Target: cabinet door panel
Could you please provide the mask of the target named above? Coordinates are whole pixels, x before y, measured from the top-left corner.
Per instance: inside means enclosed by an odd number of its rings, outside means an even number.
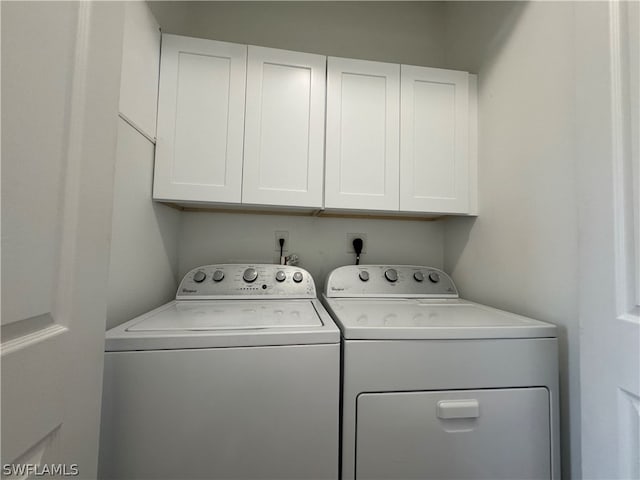
[[[241,189],[246,63],[246,46],[164,34],[162,48],[154,192],[154,199],[203,202],[240,202]]]
[[[463,72],[402,65],[402,103],[400,165],[400,211],[423,211],[449,213],[466,213],[469,209],[469,165],[468,74]]]
[[[325,192],[325,208],[346,208],[376,210],[398,210],[399,116],[399,65],[338,58],[328,58],[326,179]]]
[[[326,65],[326,56],[249,46],[247,81],[247,98],[242,202],[247,203],[269,205],[282,205],[321,208],[322,204],[324,145],[324,109]]]

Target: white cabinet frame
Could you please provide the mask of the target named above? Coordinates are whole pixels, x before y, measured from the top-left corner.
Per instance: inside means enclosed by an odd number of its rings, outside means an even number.
[[[468,72],[402,65],[401,70],[401,114],[400,169],[400,210],[414,212],[470,213],[469,196],[469,76]]]
[[[323,203],[324,139],[326,76],[326,56],[253,46],[249,46],[248,55],[242,204],[250,204],[321,208]]]
[[[399,126],[400,104],[400,66],[395,64],[329,57],[327,81],[327,117],[325,182],[325,208],[333,208],[390,211],[397,211],[399,207]]]
[[[240,203],[241,195],[247,46],[241,45],[165,34],[162,38],[162,44],[154,186],[154,200],[173,201]]]

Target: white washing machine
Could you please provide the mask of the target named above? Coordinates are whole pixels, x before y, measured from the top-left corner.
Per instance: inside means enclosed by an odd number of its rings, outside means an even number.
[[[448,275],[438,269],[418,266],[357,265],[337,268],[328,276],[323,301],[341,329],[343,341],[342,440],[342,479],[492,479],[560,479],[558,404],[558,352],[555,326],[460,299],[456,287]]]
[[[202,266],[189,272],[179,286],[176,300],[107,332],[99,476],[103,478],[158,479],[338,479],[340,331],[316,297],[314,282],[309,273],[297,267],[273,265],[227,265]]]

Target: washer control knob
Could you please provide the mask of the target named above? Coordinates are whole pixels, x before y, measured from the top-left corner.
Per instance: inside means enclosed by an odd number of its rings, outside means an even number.
[[[430,272],[428,276],[429,280],[433,283],[438,283],[440,280],[440,275],[436,272]]]
[[[360,271],[359,276],[360,280],[364,282],[368,281],[369,279],[369,275],[368,271],[363,271]]]
[[[258,274],[255,268],[248,268],[244,271],[243,276],[243,280],[249,283],[250,283],[254,282],[257,278]]]
[[[303,278],[303,276],[302,272],[298,271],[297,271],[293,274],[293,278],[292,276],[294,282],[298,283],[302,282]]]
[[[222,281],[224,278],[225,277],[224,272],[220,270],[216,270],[213,274],[212,277],[213,281],[218,282]]]
[[[276,272],[275,277],[278,282],[282,282],[286,279],[286,275],[284,271],[280,270]]]
[[[424,279],[424,275],[422,272],[418,271],[414,273],[414,279],[418,282],[422,282]]]
[[[390,282],[395,283],[398,279],[398,275],[396,270],[394,269],[387,269],[384,274],[386,279]]]
[[[198,270],[194,275],[193,279],[196,283],[200,283],[204,281],[206,278],[206,274],[202,271]]]

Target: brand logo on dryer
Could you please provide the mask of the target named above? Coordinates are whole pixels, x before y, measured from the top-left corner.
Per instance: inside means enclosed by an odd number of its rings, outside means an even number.
[[[183,288],[182,291],[184,293],[197,293],[197,290],[193,289]]]

